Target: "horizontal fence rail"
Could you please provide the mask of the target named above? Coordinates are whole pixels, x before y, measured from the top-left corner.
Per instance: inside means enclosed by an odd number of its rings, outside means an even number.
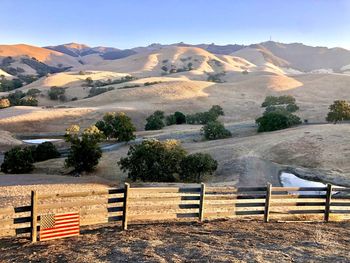
[[[265,223],[273,219],[279,220],[292,215],[303,216],[314,216],[327,222],[333,218],[350,218],[350,188],[334,187],[330,184],[325,187],[274,187],[270,185],[255,187],[209,187],[202,183],[197,187],[150,187],[130,188],[128,183],[122,188],[114,188],[102,190],[64,193],[40,193],[32,191],[29,205],[0,208],[0,236],[30,235],[32,242],[36,242],[40,223],[40,216],[44,214],[75,211],[80,213],[81,220],[80,224],[84,226],[114,222],[121,222],[122,228],[126,230],[130,222],[140,223],[154,221],[185,220],[206,220],[222,218],[245,217],[261,217]]]

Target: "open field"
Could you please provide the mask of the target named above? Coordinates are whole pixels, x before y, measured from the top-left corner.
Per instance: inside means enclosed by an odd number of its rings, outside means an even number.
[[[346,262],[350,260],[348,249],[350,241],[350,227],[348,222],[340,223],[264,223],[254,221],[221,220],[207,223],[174,223],[142,225],[132,225],[128,231],[121,232],[119,225],[101,228],[90,227],[85,229],[80,237],[74,237],[69,239],[43,242],[32,245],[28,244],[26,239],[0,239],[1,260],[7,262],[35,262],[39,261],[52,262],[324,262]]]

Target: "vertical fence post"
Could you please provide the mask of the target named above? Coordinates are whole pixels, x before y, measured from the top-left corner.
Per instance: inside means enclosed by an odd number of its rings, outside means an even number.
[[[130,185],[127,183],[125,183],[124,192],[124,196],[123,211],[123,215],[122,226],[123,230],[127,230],[127,226],[128,222],[127,218],[128,212],[128,205],[129,189]]]
[[[35,243],[37,240],[37,217],[38,219],[37,210],[37,192],[35,191],[31,191],[31,239],[32,243]]]
[[[266,195],[265,204],[264,217],[264,221],[265,223],[269,222],[270,205],[271,195],[272,189],[271,191],[272,187],[270,183],[268,183],[267,186]]]
[[[326,198],[325,207],[324,221],[329,222],[330,211],[331,205],[332,190],[332,186],[331,184],[327,184]]]
[[[205,184],[203,183],[201,183],[200,199],[199,208],[199,220],[201,223],[204,219],[204,213],[205,205],[204,207],[205,195]]]

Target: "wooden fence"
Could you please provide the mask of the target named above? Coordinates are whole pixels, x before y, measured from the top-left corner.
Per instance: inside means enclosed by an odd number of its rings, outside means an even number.
[[[126,230],[130,222],[141,223],[159,220],[165,221],[174,220],[206,220],[231,217],[252,217],[257,216],[262,218],[264,222],[269,222],[271,218],[280,220],[289,215],[307,216],[308,219],[330,221],[333,215],[340,215],[344,218],[350,217],[350,188],[333,187],[329,185],[325,187],[273,187],[269,184],[263,187],[244,187],[240,188],[228,187],[207,187],[203,184],[197,187],[177,187],[131,188],[126,183],[124,188],[115,188],[97,191],[41,194],[32,190],[30,204],[26,206],[0,208],[0,236],[30,235],[32,242],[36,242],[40,223],[40,214],[74,211],[80,212],[82,226],[115,222],[121,222],[122,228]]]

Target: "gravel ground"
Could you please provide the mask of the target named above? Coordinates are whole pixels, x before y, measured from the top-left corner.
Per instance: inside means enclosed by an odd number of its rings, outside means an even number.
[[[122,232],[119,225],[100,228],[92,227],[83,230],[81,236],[66,239],[29,244],[27,239],[0,239],[0,262],[7,262],[350,262],[350,255],[348,251],[350,244],[350,222],[336,223],[271,223],[265,224],[255,221],[219,220],[205,223],[165,223],[142,225],[129,225],[129,230]]]

